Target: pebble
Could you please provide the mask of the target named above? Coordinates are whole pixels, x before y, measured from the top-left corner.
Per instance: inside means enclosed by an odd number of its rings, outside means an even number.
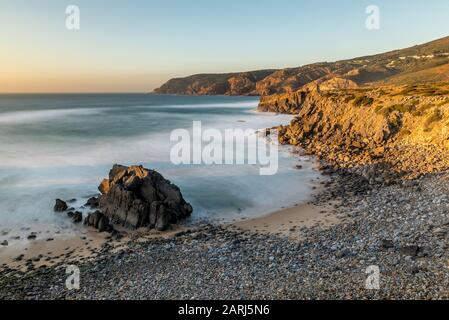
[[[335,214],[345,220],[340,224],[324,229],[319,225],[301,229],[301,240],[293,240],[281,235],[258,233],[205,224],[193,226],[194,231],[182,232],[169,239],[156,238],[143,241],[131,240],[125,249],[113,252],[110,246],[104,246],[98,258],[76,262],[83,274],[81,289],[77,291],[66,291],[64,284],[66,276],[64,267],[48,267],[33,269],[32,260],[28,264],[32,277],[24,277],[22,271],[0,268],[0,299],[30,298],[37,299],[188,299],[251,299],[259,300],[282,299],[420,299],[449,299],[449,267],[448,239],[444,236],[448,230],[447,205],[449,201],[449,174],[427,176],[419,179],[420,189],[399,184],[375,185],[363,183],[357,175],[347,174],[331,175],[333,185],[319,194],[311,203],[319,205],[333,199]],[[365,286],[369,268],[377,265],[381,272],[381,290],[367,290]],[[33,290],[33,297],[24,295],[31,286]]]

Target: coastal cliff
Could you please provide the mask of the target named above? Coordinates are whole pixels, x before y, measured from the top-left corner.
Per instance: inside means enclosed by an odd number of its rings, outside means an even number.
[[[439,172],[449,169],[449,163],[445,156],[449,147],[449,85],[443,83],[407,86],[384,86],[359,89],[323,90],[320,85],[287,95],[270,96],[261,99],[259,110],[265,111],[289,113],[298,115],[289,126],[279,127],[279,139],[281,143],[302,146],[309,152],[325,160],[339,168],[358,170],[369,179],[382,181],[395,179],[392,175],[414,177],[431,172]],[[367,176],[367,168],[373,173],[378,176]],[[384,172],[388,173],[388,177],[381,176]]]
[[[274,72],[274,70],[263,70],[259,71],[247,72],[240,73],[218,74],[203,74],[195,75],[184,78],[176,78],[170,80],[159,88],[154,90],[154,93],[161,94],[197,95],[257,95],[256,84],[261,80],[265,78]]]
[[[265,70],[246,72],[222,74],[200,74],[182,78],[171,79],[159,88],[155,89],[153,93],[162,94],[201,95],[232,95],[265,96],[276,94],[290,94],[316,81],[323,82],[337,78],[346,80],[358,86],[369,85],[398,85],[449,81],[449,36],[428,43],[390,52],[333,62],[324,62],[311,64],[293,68],[288,68],[277,70]]]

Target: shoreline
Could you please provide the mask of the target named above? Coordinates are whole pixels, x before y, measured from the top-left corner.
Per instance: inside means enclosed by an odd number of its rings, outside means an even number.
[[[285,237],[298,241],[304,240],[303,235],[303,231],[308,228],[317,227],[324,229],[340,224],[343,220],[338,215],[335,207],[339,200],[332,199],[325,201],[317,201],[324,193],[326,188],[331,182],[324,175],[320,174],[312,183],[310,196],[306,199],[294,205],[282,208],[258,217],[243,220],[231,223],[230,226],[239,230]],[[315,168],[319,173],[318,161],[316,161]],[[302,154],[300,150],[297,154]]]
[[[449,233],[445,202],[449,203],[449,173],[426,176],[406,185],[373,186],[363,182],[359,176],[342,171],[331,174],[330,179],[308,204],[279,211],[267,216],[226,226],[202,225],[186,229],[180,229],[165,237],[130,237],[125,246],[115,249],[113,243],[105,243],[98,257],[76,264],[80,267],[83,286],[77,291],[69,291],[64,287],[65,264],[40,268],[25,272],[9,269],[0,271],[0,298],[9,299],[249,299],[448,299],[449,257],[444,239]],[[253,229],[284,214],[286,220],[307,223],[311,225],[294,231],[296,238],[276,230],[257,231]],[[374,265],[380,267],[382,279],[381,290],[366,290],[365,285],[367,268]],[[339,218],[339,223],[323,228],[313,220],[320,208],[327,208]]]
[[[294,232],[308,228],[320,226],[324,229],[338,224],[341,220],[334,214],[333,203],[313,204],[309,201],[319,196],[324,189],[314,180],[313,192],[307,200],[293,206],[280,209],[255,218],[246,218],[225,222],[219,220],[209,223],[200,221],[190,224],[172,225],[171,229],[161,232],[145,228],[130,230],[119,226],[118,229],[124,238],[114,239],[110,233],[101,233],[90,227],[74,228],[74,235],[56,235],[52,238],[47,239],[43,238],[31,240],[23,239],[19,242],[11,245],[0,247],[0,269],[5,268],[19,270],[23,272],[29,272],[39,268],[59,266],[73,262],[85,262],[101,257],[105,246],[118,250],[126,248],[129,242],[144,242],[148,240],[162,240],[171,239],[180,234],[197,230],[211,224],[218,227],[238,230],[242,232],[246,231],[269,235],[286,236],[293,240],[299,241],[303,238]]]
[[[321,211],[331,210],[327,207],[321,207],[311,204],[311,200],[322,192],[324,183],[326,179],[319,171],[319,162],[306,155],[304,151],[295,147],[288,151],[292,160],[300,160],[302,169],[294,169],[299,170],[313,171],[317,173],[312,179],[307,182],[309,186],[309,195],[298,204],[283,207],[257,217],[235,218],[212,220],[200,220],[183,225],[174,225],[172,230],[161,232],[144,228],[136,230],[130,230],[116,225],[122,236],[118,240],[109,233],[100,233],[93,228],[82,225],[73,225],[70,234],[50,233],[48,231],[30,230],[20,234],[20,240],[9,241],[8,246],[0,246],[0,269],[14,269],[26,272],[31,272],[37,268],[59,266],[76,262],[84,262],[101,257],[105,247],[111,246],[116,250],[127,248],[127,243],[140,240],[173,238],[178,233],[200,229],[205,225],[210,224],[225,228],[235,228],[242,231],[246,230],[260,232],[268,235],[289,236],[293,239],[300,240],[299,236],[293,235],[290,229],[294,228],[294,231],[322,224],[324,226],[329,226],[338,221],[335,216],[329,217]],[[36,235],[38,239],[26,239],[29,234]],[[15,238],[10,233],[10,239]]]
[[[316,205],[306,202],[292,207],[279,210],[264,216],[234,223],[230,226],[234,226],[239,229],[262,234],[267,234],[286,237],[293,240],[304,240],[302,232],[305,228],[318,227],[326,229],[342,222],[333,209],[333,203],[328,203]]]
[[[0,266],[0,298],[5,299],[163,299],[334,299],[449,299],[449,254],[447,243],[449,228],[445,204],[449,203],[449,173],[430,174],[411,180],[400,180],[395,183],[371,183],[362,174],[329,165],[318,159],[316,163],[322,177],[316,180],[310,200],[292,207],[279,210],[261,217],[222,224],[200,224],[192,226],[177,226],[169,232],[149,232],[145,229],[125,233],[121,239],[106,238],[99,242],[99,246],[84,256],[79,252],[67,249],[47,264],[29,257],[20,267]],[[66,268],[69,263],[80,267],[83,285],[77,292],[65,289]],[[373,266],[379,267],[382,277],[381,290],[367,290],[366,285],[366,269]]]
[[[83,230],[78,230],[78,234],[60,236],[56,237],[50,241],[46,239],[26,240],[8,246],[0,247],[0,271],[5,268],[17,270],[23,272],[30,272],[37,269],[45,267],[56,267],[73,263],[83,263],[94,260],[101,257],[106,248],[115,252],[126,249],[129,242],[136,242],[145,241],[153,239],[168,239],[173,237],[178,233],[195,228],[182,225],[172,225],[172,229],[162,232],[145,228],[134,230],[128,230],[122,227],[117,227],[122,236],[119,238],[114,238],[110,233],[100,232],[91,227],[87,227]]]

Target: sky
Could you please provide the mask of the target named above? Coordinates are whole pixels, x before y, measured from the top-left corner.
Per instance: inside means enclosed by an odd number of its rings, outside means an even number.
[[[0,92],[148,92],[173,77],[181,77],[199,73],[220,73],[275,68],[295,67],[309,63],[340,60],[412,46],[449,35],[449,1],[441,0],[225,0],[0,0]],[[364,25],[368,15],[365,11],[368,5],[377,5],[380,10],[380,30],[370,30]],[[66,29],[66,7],[76,4],[80,10],[80,30]]]

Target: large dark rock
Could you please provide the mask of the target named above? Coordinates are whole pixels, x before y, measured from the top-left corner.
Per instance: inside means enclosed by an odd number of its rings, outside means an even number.
[[[99,201],[97,197],[92,197],[88,199],[85,205],[86,206],[93,208],[98,208],[99,204]]]
[[[420,247],[416,245],[412,245],[410,246],[406,246],[399,248],[399,252],[405,256],[416,257],[418,254],[420,250]]]
[[[109,218],[105,216],[102,212],[98,211],[95,211],[87,216],[83,223],[87,226],[89,226],[98,229],[99,232],[111,232],[113,231],[113,227],[110,222]]]
[[[54,211],[57,212],[63,212],[67,210],[68,208],[68,207],[67,203],[62,200],[58,199],[56,199],[56,202],[54,207]]]
[[[83,217],[82,213],[77,211],[78,212],[74,212],[72,217],[71,217],[73,222],[76,223],[81,223],[83,219]]]
[[[185,201],[178,187],[173,184],[156,171],[146,169],[141,166],[135,166],[127,167],[115,164],[109,174],[109,179],[105,179],[98,188],[102,194],[99,199],[100,210],[106,216],[110,218],[112,222],[133,228],[147,227],[156,229],[162,231],[167,229],[170,225],[175,223],[190,216],[193,210],[190,204]]]

